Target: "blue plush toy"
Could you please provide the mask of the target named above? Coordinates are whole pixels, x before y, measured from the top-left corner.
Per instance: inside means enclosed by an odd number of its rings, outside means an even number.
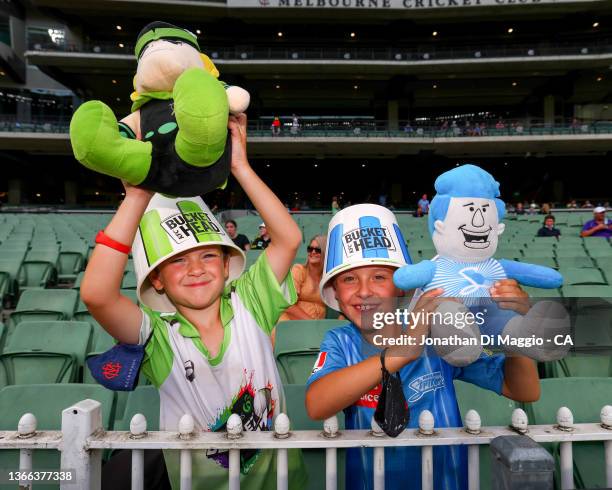
[[[429,229],[438,255],[433,259],[400,268],[394,273],[394,282],[400,288],[406,290],[420,288],[426,291],[438,288],[444,288],[444,297],[464,298],[464,303],[473,312],[479,309],[488,311],[487,321],[480,327],[481,333],[495,336],[503,332],[506,325],[516,314],[509,310],[497,310],[494,301],[482,299],[490,296],[489,290],[496,281],[507,278],[513,279],[525,286],[548,289],[561,287],[563,280],[561,274],[551,268],[509,260],[492,258],[497,248],[499,235],[503,233],[505,226],[501,221],[505,213],[505,204],[499,197],[499,184],[489,173],[474,165],[468,164],[456,168],[442,174],[435,181],[436,194],[429,207]]]

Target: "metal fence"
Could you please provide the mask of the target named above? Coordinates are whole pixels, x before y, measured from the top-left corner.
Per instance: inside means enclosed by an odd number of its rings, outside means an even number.
[[[401,120],[392,126],[387,120],[366,119],[362,120],[340,120],[323,116],[319,118],[310,118],[301,120],[298,126],[293,126],[290,119],[283,119],[283,124],[280,130],[272,130],[270,117],[249,121],[248,130],[251,137],[263,137],[272,136],[276,138],[322,137],[379,138],[384,137],[406,139],[431,138],[502,137],[560,135],[587,135],[612,133],[612,121],[577,121],[569,119],[559,119],[554,122],[546,122],[542,119],[531,118],[513,119],[504,119],[501,125],[494,120],[488,120],[482,124],[477,124],[483,119],[473,118],[472,126],[466,126],[464,117],[457,125],[453,125],[450,118],[444,126],[443,121],[411,121]],[[69,133],[70,116],[57,117],[51,116],[33,116],[26,122],[18,120],[14,114],[0,114],[0,132],[65,133]]]
[[[181,418],[177,432],[164,431],[147,432],[145,416],[137,414],[132,418],[129,431],[105,432],[102,427],[101,404],[94,400],[84,400],[62,411],[62,431],[37,431],[35,418],[29,413],[22,417],[16,432],[4,432],[0,434],[0,449],[20,449],[20,470],[25,477],[32,469],[32,452],[38,449],[56,449],[61,451],[61,469],[70,471],[71,478],[59,483],[62,490],[86,489],[99,490],[101,481],[102,452],[106,449],[126,449],[132,451],[131,489],[142,490],[144,485],[144,451],[148,449],[180,450],[180,489],[187,490],[192,486],[192,451],[213,449],[229,451],[229,490],[240,489],[240,449],[271,449],[276,451],[277,465],[277,489],[288,490],[288,449],[297,448],[305,449],[324,448],[326,455],[326,490],[337,489],[337,450],[341,448],[364,447],[373,448],[374,490],[384,490],[384,447],[421,446],[422,490],[433,490],[434,459],[433,446],[464,445],[468,447],[468,478],[470,490],[479,490],[479,446],[488,444],[497,436],[524,434],[539,443],[560,442],[560,477],[562,490],[574,487],[572,445],[579,442],[603,441],[605,458],[600,464],[605,465],[607,487],[612,487],[612,406],[606,404],[601,411],[600,422],[574,424],[572,413],[564,406],[558,410],[555,425],[528,425],[527,414],[521,409],[515,409],[508,427],[481,427],[480,415],[474,410],[467,411],[464,428],[435,428],[433,414],[426,410],[420,413],[418,430],[406,430],[396,438],[387,437],[373,421],[372,430],[339,430],[336,416],[324,421],[322,431],[291,431],[289,418],[284,414],[277,415],[272,432],[244,432],[239,415],[233,414],[227,421],[227,432],[204,432],[194,430],[194,419],[188,413]],[[23,487],[30,488],[31,482],[26,480],[19,482]]]
[[[266,46],[247,45],[227,46],[205,46],[206,52],[213,60],[284,60],[288,61],[311,60],[346,60],[405,62],[424,62],[438,60],[537,57],[546,56],[576,56],[609,54],[612,50],[612,39],[606,38],[595,40],[591,39],[575,39],[563,42],[539,42],[492,45],[488,44],[446,46],[435,43],[417,43],[410,45],[357,47],[353,46],[339,46],[317,47],[298,45]],[[102,41],[98,42],[92,41],[79,45],[67,43],[42,42],[31,38],[28,42],[28,49],[36,51],[58,51],[103,54],[116,54],[133,56],[134,50],[133,43]]]

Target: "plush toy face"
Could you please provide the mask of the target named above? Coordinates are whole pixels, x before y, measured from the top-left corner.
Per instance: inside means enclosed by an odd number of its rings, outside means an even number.
[[[160,39],[151,42],[146,45],[139,59],[135,80],[135,90],[140,93],[165,91],[171,92],[178,77],[189,68],[197,67],[204,68],[204,63],[197,49],[187,43],[171,40]]]
[[[461,261],[472,262],[478,262],[483,261],[493,256],[498,244],[498,236],[503,232],[505,225],[499,222],[497,208],[494,200],[481,198],[451,198],[446,216],[444,221],[436,220],[434,226],[435,230],[432,237],[434,244],[439,255]]]

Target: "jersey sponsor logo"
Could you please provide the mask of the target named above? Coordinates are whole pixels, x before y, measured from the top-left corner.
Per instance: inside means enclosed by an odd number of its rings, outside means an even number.
[[[436,372],[429,373],[416,378],[409,382],[408,386],[412,393],[408,399],[408,403],[413,403],[421,399],[426,393],[433,392],[438,389],[445,388],[445,383],[443,375],[440,371],[434,371]]]
[[[117,362],[108,362],[102,366],[102,374],[104,378],[110,380],[116,378],[120,374],[122,367],[121,363]]]
[[[316,373],[317,372],[323,368],[325,364],[327,355],[327,352],[321,351],[323,352],[320,352],[315,363],[313,367],[312,374]]]
[[[382,384],[379,384],[368,392],[362,395],[359,400],[354,405],[359,406],[375,409],[377,407],[380,395],[382,391]]]

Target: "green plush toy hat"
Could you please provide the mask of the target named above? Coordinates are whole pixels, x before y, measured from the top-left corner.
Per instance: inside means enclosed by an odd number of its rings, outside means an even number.
[[[165,22],[156,21],[149,24],[142,29],[138,36],[135,48],[135,55],[138,60],[147,44],[153,41],[161,39],[172,41],[180,41],[189,44],[199,51],[200,51],[196,35],[187,30]]]

